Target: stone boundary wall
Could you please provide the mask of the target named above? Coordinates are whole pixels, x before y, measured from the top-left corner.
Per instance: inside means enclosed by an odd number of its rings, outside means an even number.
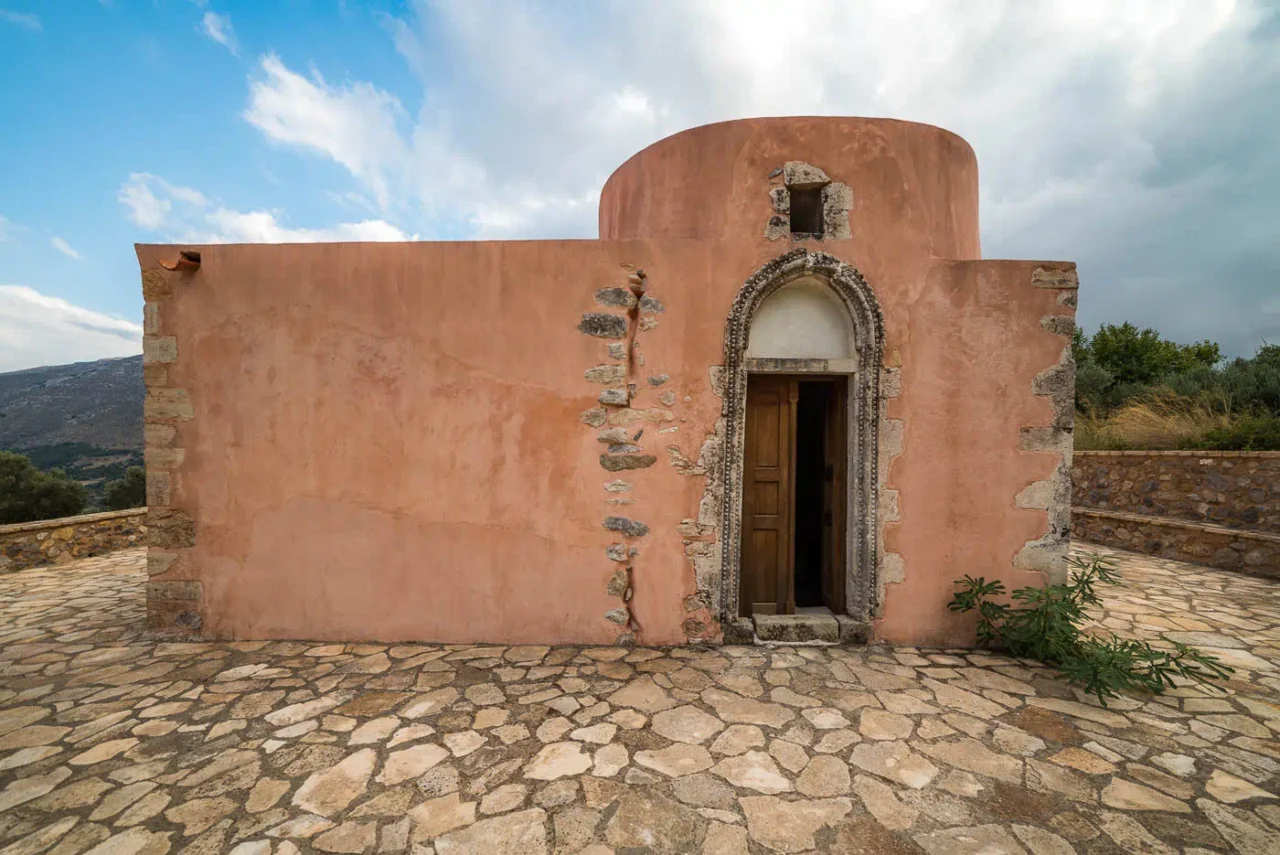
[[[121,549],[144,546],[146,541],[146,507],[0,526],[0,573],[13,572],[33,567],[65,564],[78,559],[102,554]]]
[[[1280,534],[1236,529],[1215,525],[1140,514],[1075,507],[1073,511],[1072,534],[1075,539],[1092,543],[1271,578],[1280,578]]]
[[[1072,471],[1074,507],[1114,511],[1250,530],[1280,533],[1280,452],[1146,451],[1076,451]]]

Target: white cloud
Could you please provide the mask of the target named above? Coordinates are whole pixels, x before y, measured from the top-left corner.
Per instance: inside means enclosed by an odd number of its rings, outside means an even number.
[[[403,171],[409,159],[410,148],[397,127],[404,116],[404,110],[396,98],[365,82],[333,87],[315,71],[310,79],[289,70],[276,55],[266,55],[259,64],[263,77],[251,82],[249,104],[244,114],[246,119],[274,141],[295,145],[327,155],[366,183],[380,206],[385,208],[390,204],[392,175]]]
[[[211,11],[206,11],[202,18],[201,28],[205,35],[212,40],[224,46],[234,55],[238,56],[238,45],[235,33],[229,17],[224,15],[220,15]]]
[[[38,16],[32,13],[19,13],[3,9],[0,9],[0,21],[10,23],[25,29],[33,31],[42,31],[42,24]]]
[[[167,226],[174,200],[195,207],[202,207],[208,204],[208,200],[199,191],[186,187],[174,185],[157,176],[146,173],[132,173],[127,181],[122,184],[118,194],[118,200],[129,209],[129,218],[136,224],[148,230],[157,230]]]
[[[417,239],[417,235],[410,235],[384,220],[368,220],[351,223],[341,223],[331,227],[310,229],[285,227],[278,222],[274,213],[268,211],[238,212],[226,209],[218,209],[209,214],[207,220],[213,231],[209,233],[189,235],[185,242],[194,243],[276,243],[412,241]]]
[[[119,197],[130,210],[131,220],[149,231],[160,233],[161,239],[183,243],[289,243],[363,241],[410,241],[418,238],[383,219],[369,219],[317,228],[288,227],[279,221],[280,212],[264,210],[241,212],[216,204],[195,189],[172,184],[155,175],[135,172],[121,187]]]
[[[379,207],[436,234],[461,221],[471,237],[594,237],[598,189],[611,171],[638,149],[681,129],[720,120],[765,115],[871,115],[928,122],[954,130],[975,146],[981,167],[984,250],[988,257],[1068,258],[1081,262],[1083,324],[1131,318],[1187,340],[1213,336],[1234,352],[1250,352],[1260,337],[1280,338],[1276,316],[1261,309],[1280,277],[1280,252],[1268,230],[1280,181],[1280,124],[1268,117],[1280,114],[1280,21],[1261,0],[971,0],[866,0],[858,3],[793,0],[783,20],[770,0],[658,0],[643,4],[511,4],[494,0],[415,0],[408,15],[391,23],[393,41],[422,87],[420,102],[410,105],[371,82],[327,83],[315,69],[303,77],[271,54],[251,81],[246,117],[272,141],[327,157],[344,166]]]
[[[54,236],[51,241],[51,245],[59,252],[75,260],[80,260],[81,256],[79,252],[72,247],[60,236]]]
[[[157,229],[164,225],[172,205],[169,201],[157,198],[151,190],[148,181],[152,176],[135,173],[121,187],[118,194],[118,200],[129,209],[129,217],[136,224],[148,229]]]
[[[142,328],[140,324],[79,307],[62,299],[45,295],[29,287],[20,285],[0,285],[0,371],[9,371],[36,366],[132,355],[141,352]]]

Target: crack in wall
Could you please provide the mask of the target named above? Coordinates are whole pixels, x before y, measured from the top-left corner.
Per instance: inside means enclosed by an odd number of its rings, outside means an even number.
[[[584,379],[606,387],[597,395],[598,406],[581,413],[580,421],[597,430],[596,439],[606,446],[598,461],[604,471],[617,473],[650,468],[658,461],[656,455],[645,453],[641,444],[648,425],[674,421],[674,415],[668,410],[634,407],[641,385],[640,374],[645,362],[638,335],[657,326],[657,317],[666,307],[648,293],[648,276],[630,264],[621,265],[627,274],[627,287],[612,286],[596,290],[594,300],[602,307],[622,309],[626,315],[604,312],[585,312],[577,329],[587,335],[610,340],[605,347],[610,362],[585,369]],[[635,504],[632,483],[619,478],[604,483],[606,501],[615,511],[603,519],[603,527],[623,539],[606,547],[606,558],[614,565],[606,584],[607,595],[619,598],[619,605],[606,611],[604,618],[620,627],[615,644],[636,644],[643,632],[634,607],[634,575],[640,548],[632,542],[650,535],[648,524],[615,513],[620,506]],[[647,377],[648,386],[656,388],[669,380],[668,374]],[[660,399],[669,406],[675,399],[667,394]]]

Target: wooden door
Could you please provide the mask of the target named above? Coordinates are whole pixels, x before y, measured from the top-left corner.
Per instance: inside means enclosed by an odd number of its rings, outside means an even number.
[[[794,378],[752,374],[748,380],[744,452],[742,563],[739,602],[742,615],[794,613],[793,491],[795,418],[799,386]]]
[[[822,576],[824,605],[835,614],[845,613],[846,562],[847,468],[847,380],[842,377],[831,384],[826,397],[823,523],[823,555]]]

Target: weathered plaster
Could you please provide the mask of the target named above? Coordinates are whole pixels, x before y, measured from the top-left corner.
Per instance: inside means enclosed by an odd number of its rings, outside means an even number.
[[[1075,274],[1053,263],[981,261],[976,158],[962,139],[936,128],[892,121],[808,117],[731,122],[684,132],[640,152],[611,177],[600,195],[601,240],[139,248],[150,354],[165,357],[161,338],[173,337],[172,361],[146,363],[148,445],[174,468],[155,468],[148,489],[190,520],[194,545],[153,546],[153,556],[171,558],[155,581],[200,582],[199,612],[180,599],[208,637],[352,639],[608,644],[629,635],[604,613],[625,606],[645,644],[670,644],[718,636],[725,603],[719,579],[737,535],[722,528],[731,426],[726,408],[745,372],[767,366],[726,362],[725,324],[745,281],[784,248],[760,234],[774,204],[768,172],[785,161],[815,164],[859,193],[847,217],[857,241],[823,243],[875,286],[887,337],[883,362],[826,360],[825,371],[879,381],[884,396],[853,401],[883,433],[879,451],[856,458],[875,524],[857,537],[871,537],[866,607],[876,638],[911,644],[965,644],[972,631],[945,609],[956,576],[975,571],[1014,585],[1043,582],[1044,573],[1014,569],[1014,555],[1048,529],[1048,510],[1018,507],[1017,494],[1052,475],[1070,449],[1070,431],[1056,426],[1052,388],[1065,382],[1053,369],[1065,344],[1058,332],[1075,306],[1063,284]],[[628,598],[609,592],[617,567],[605,552],[612,543],[636,545]],[[201,252],[202,266],[188,274],[159,271],[182,248]],[[643,522],[650,531],[634,541],[603,527],[607,516]],[[660,288],[638,295],[631,289],[641,267]],[[626,391],[607,406],[597,400],[602,390]],[[623,430],[601,443],[600,430]]]

